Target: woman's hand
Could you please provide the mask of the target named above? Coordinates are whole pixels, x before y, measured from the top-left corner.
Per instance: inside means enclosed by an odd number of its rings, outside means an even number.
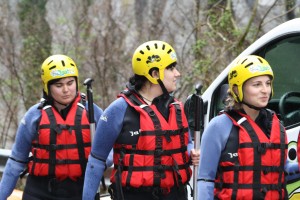
[[[200,150],[198,150],[192,149],[190,154],[191,160],[192,165],[199,165],[200,154]]]

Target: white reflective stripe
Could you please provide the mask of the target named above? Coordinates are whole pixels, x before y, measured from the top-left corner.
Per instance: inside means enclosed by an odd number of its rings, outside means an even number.
[[[244,118],[246,117],[242,117],[241,119],[236,122],[239,124],[239,125],[248,119]]]
[[[45,110],[52,107],[51,105],[46,105],[48,106],[43,107],[43,110]]]
[[[85,108],[84,105],[78,102],[77,105],[83,108]]]
[[[138,107],[143,108],[150,105],[145,104],[143,104]]]

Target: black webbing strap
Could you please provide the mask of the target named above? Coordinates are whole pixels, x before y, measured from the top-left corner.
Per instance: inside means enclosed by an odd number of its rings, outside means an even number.
[[[169,165],[160,165],[158,166],[122,166],[122,170],[125,171],[129,171],[131,169],[133,171],[173,171],[174,169],[174,167]],[[184,169],[188,167],[189,167],[189,163],[184,163],[186,164],[179,165],[176,163],[174,164],[178,165],[175,167],[180,170]],[[114,169],[118,169],[119,165],[115,164],[114,167]]]
[[[36,165],[36,161],[35,161],[37,154],[37,149],[33,148],[32,155],[33,153],[32,157],[33,163],[32,168],[30,172],[32,174],[34,174],[35,169]]]
[[[278,181],[278,185],[282,186],[281,187],[279,191],[279,198],[282,199],[283,199],[283,194],[284,196],[284,199],[287,199],[288,197],[288,195],[286,187],[286,182],[285,180],[283,184],[282,181],[282,180],[284,173],[283,169],[280,173],[279,171]],[[280,166],[284,166],[285,164],[285,150],[287,149],[287,145],[281,145],[280,152],[281,156],[280,161]],[[280,129],[280,144],[285,144],[285,132],[284,127],[280,124],[279,123]],[[282,195],[282,188],[284,191],[284,195],[283,193]]]
[[[123,170],[123,166],[122,161],[123,163],[124,154],[121,148],[120,155],[118,161],[117,171],[116,172],[114,176],[115,177],[116,185],[115,183],[116,188],[116,192],[118,199],[123,200],[124,200],[124,196],[122,186],[122,180],[121,175]]]
[[[128,170],[127,168],[128,173],[126,181],[126,186],[130,186],[130,180],[132,176],[132,173],[134,169],[134,150],[136,149],[136,145],[132,145],[133,150],[130,154],[129,161]],[[126,171],[125,167],[123,167],[123,171],[124,170]]]
[[[76,160],[64,159],[51,159],[53,160],[46,159],[42,159],[36,158],[35,161],[39,163],[46,163],[52,165],[58,165],[73,164],[80,164],[80,160]]]
[[[188,127],[182,127],[176,130],[166,130],[154,131],[156,130],[150,131],[152,130],[144,131],[140,134],[144,136],[161,135],[165,135],[165,137],[180,135],[183,133],[184,133],[188,131]],[[167,135],[169,136],[166,136]]]
[[[178,128],[181,130],[185,127],[183,127],[182,116],[182,112],[181,108],[179,104],[175,102],[173,105],[175,109],[176,113],[176,119]],[[181,132],[180,137],[180,144],[183,149],[186,145],[185,144],[185,132]],[[187,152],[182,152],[182,156],[184,164],[185,163],[189,163],[189,161],[188,161],[185,153]],[[185,170],[188,178],[187,180],[189,180],[191,176],[191,174],[189,170],[189,168],[188,166]],[[181,180],[181,182],[178,182],[179,186],[183,186],[182,179],[179,172],[178,171],[179,180]]]
[[[135,96],[134,94],[130,93],[131,94],[127,94],[127,97],[134,105],[141,106],[142,104],[146,104],[144,103]]]
[[[32,147],[42,149],[44,149],[48,151],[57,150],[68,149],[72,149],[77,148],[77,144],[62,144],[50,145],[36,144],[32,144]],[[89,147],[91,146],[91,142],[84,143],[83,147]]]
[[[156,136],[155,139],[155,151],[156,153],[154,155],[154,165],[156,166],[160,166],[161,164],[161,156],[160,151],[161,153],[163,149],[162,148],[163,143],[162,136]],[[155,130],[161,130],[161,125],[159,120],[157,116],[150,106],[142,106],[142,109],[146,111],[152,120],[154,127]],[[160,186],[161,178],[163,178],[165,177],[165,173],[163,170],[159,170],[159,169],[154,171],[154,177],[153,175],[154,181],[153,179],[154,186]]]
[[[67,125],[58,124],[56,129],[58,130],[56,131],[67,130],[70,132],[73,130],[75,130],[75,126]],[[50,128],[50,124],[43,124],[39,126],[39,129],[48,129]],[[90,125],[88,124],[83,124],[82,126],[81,124],[82,129],[89,129],[90,127]]]
[[[49,145],[56,145],[57,139],[57,135],[56,131],[57,123],[54,114],[52,110],[52,107],[47,107],[46,106],[45,111],[48,116],[50,124]],[[55,177],[55,173],[56,157],[56,150],[54,149],[50,151],[49,152],[49,166],[48,173],[50,177]]]
[[[75,119],[74,121],[75,133],[77,144],[78,151],[79,155],[79,159],[82,172],[82,176],[83,178],[84,174],[86,167],[87,160],[85,156],[84,142],[83,140],[82,127],[81,125],[82,115],[84,108],[84,107],[80,105],[82,104],[78,104],[77,107]]]
[[[156,150],[137,150],[134,148],[132,149],[130,149],[122,150],[125,154],[131,154],[148,155],[155,155],[153,154],[158,153]],[[162,156],[166,155],[170,156],[172,154],[183,153],[187,151],[187,146],[183,146],[185,147],[176,148],[178,149],[167,150],[163,150],[159,152],[160,155]],[[114,153],[120,153],[121,149],[114,149]]]

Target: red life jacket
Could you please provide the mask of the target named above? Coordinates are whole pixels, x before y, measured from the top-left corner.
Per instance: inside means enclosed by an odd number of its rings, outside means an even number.
[[[80,96],[79,94],[69,111],[65,121],[61,116],[56,109],[49,105],[43,107],[39,126],[37,139],[32,142],[32,159],[29,163],[29,173],[35,176],[45,176],[54,177],[61,181],[68,178],[75,180],[82,176],[85,170],[88,157],[91,147],[91,142],[89,124],[86,109],[80,102]]]
[[[128,96],[121,94],[120,96],[124,98],[128,104],[134,108],[140,115],[140,126],[139,137],[137,143],[133,145],[115,143],[114,148],[114,169],[111,176],[111,182],[120,185],[127,188],[140,188],[159,187],[168,190],[175,185],[180,186],[189,182],[191,175],[188,152],[187,153],[188,137],[189,137],[186,117],[183,111],[182,103],[176,101],[169,106],[170,110],[169,119],[167,122],[157,109],[155,105],[145,105],[139,97],[133,94]]]
[[[269,139],[265,134],[253,120],[249,116],[239,112],[227,112],[227,114],[233,122],[234,127],[231,132],[232,133],[235,128],[236,133],[230,135],[225,148],[222,153],[220,160],[218,172],[215,187],[215,197],[219,199],[251,199],[255,200],[260,199],[284,199],[287,195],[285,188],[284,167],[287,156],[287,140],[284,128],[283,127],[275,114],[272,114],[272,125]],[[234,138],[238,138],[238,145],[237,153],[227,151],[233,145],[237,145],[231,142]],[[235,159],[230,161],[225,157],[230,155],[236,157]]]

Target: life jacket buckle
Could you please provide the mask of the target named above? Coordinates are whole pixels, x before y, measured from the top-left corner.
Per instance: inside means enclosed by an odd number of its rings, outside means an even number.
[[[63,130],[68,130],[68,131],[71,135],[72,131],[72,129],[70,125],[62,124],[58,124],[55,128],[56,133],[60,134],[62,131]]]
[[[157,173],[158,173],[160,178],[162,179],[166,178],[165,169],[166,168],[162,165],[159,165],[156,169]]]
[[[174,131],[173,130],[169,130],[169,131],[164,132],[164,136],[165,136],[167,142],[170,143],[172,140],[170,136],[170,134],[171,136]]]
[[[165,150],[157,149],[156,149],[154,153],[155,153],[155,156],[159,156],[163,155],[164,151]]]
[[[262,143],[260,144],[259,144],[257,148],[258,148],[258,152],[262,154],[265,154],[267,149],[271,147],[271,144],[269,143]]]
[[[49,151],[52,151],[57,150],[57,145],[55,144],[50,144],[49,147]]]

